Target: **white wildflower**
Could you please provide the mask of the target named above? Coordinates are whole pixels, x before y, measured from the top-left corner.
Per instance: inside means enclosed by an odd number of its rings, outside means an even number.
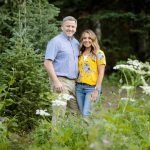
[[[127,63],[130,65],[134,66],[132,67],[138,70],[140,70],[142,66],[142,62],[141,64],[138,60],[134,60],[128,59]]]
[[[89,147],[91,148],[89,149],[94,149],[98,146],[97,145],[96,143],[91,143]]]
[[[66,106],[67,104],[68,103],[64,101],[57,99],[59,100],[56,100],[52,101],[52,106]]]
[[[125,85],[127,86],[122,86],[121,89],[130,90],[134,89],[134,86],[129,86]]]
[[[143,93],[150,95],[150,86],[139,86],[143,89]]]
[[[58,98],[59,99],[61,99],[66,100],[66,101],[71,99],[74,98],[73,96],[65,93],[66,94],[60,94]]]
[[[130,99],[126,97],[122,97],[121,99],[122,101],[126,101]]]
[[[128,101],[128,100],[132,102],[136,101],[136,100],[132,98],[122,97],[121,100],[124,101]]]
[[[127,64],[122,64],[114,66],[113,69],[119,69],[117,70],[122,69],[127,69],[131,71],[133,71],[138,74],[143,75],[150,75],[150,66],[149,62],[147,62],[143,63],[137,60],[134,60],[128,59]]]
[[[121,65],[117,65],[112,68],[115,69],[119,69],[117,70],[122,69],[127,69],[131,71],[136,71],[133,67],[133,66],[122,64]]]
[[[132,102],[135,102],[136,100],[132,98],[128,99]]]
[[[36,109],[36,114],[38,115],[45,116],[49,116],[51,115],[47,112],[46,111],[48,110],[42,110],[38,109],[37,111]]]
[[[64,118],[66,110],[67,101],[65,101],[57,99],[57,100],[52,101],[52,108],[53,112],[52,117],[52,125],[55,126],[56,126],[56,125],[59,121],[60,123],[63,118]]]
[[[147,75],[149,73],[143,70],[136,70],[135,72],[140,75]]]
[[[103,139],[103,143],[106,145],[110,144],[110,141],[106,140],[108,139]]]
[[[123,84],[121,83],[123,83],[122,77],[119,81],[119,83]]]

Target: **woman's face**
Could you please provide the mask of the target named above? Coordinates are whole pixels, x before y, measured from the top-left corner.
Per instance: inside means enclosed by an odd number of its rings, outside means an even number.
[[[82,37],[82,42],[84,47],[88,48],[91,47],[92,43],[92,40],[89,34],[88,33],[84,33]]]

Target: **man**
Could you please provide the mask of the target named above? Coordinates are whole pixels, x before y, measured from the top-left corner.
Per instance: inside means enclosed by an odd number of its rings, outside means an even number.
[[[75,34],[77,26],[77,21],[74,17],[70,16],[68,16],[63,19],[61,26],[62,32],[58,35],[49,41],[47,47],[45,57],[44,65],[52,82],[53,90],[58,93],[66,93],[72,95],[74,98],[69,101],[68,102],[68,107],[70,108],[71,112],[76,113],[78,112],[78,107],[77,102],[75,96],[75,79],[77,78],[78,72],[78,64],[79,46],[79,42],[72,36]]]

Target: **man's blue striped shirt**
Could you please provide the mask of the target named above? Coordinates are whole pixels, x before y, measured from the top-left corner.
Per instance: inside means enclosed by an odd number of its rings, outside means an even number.
[[[61,33],[49,41],[46,50],[45,59],[49,59],[53,61],[54,68],[57,76],[63,76],[72,79],[76,79],[78,75],[78,64],[79,46],[79,42],[73,37],[71,38],[67,37],[65,33],[61,32]]]

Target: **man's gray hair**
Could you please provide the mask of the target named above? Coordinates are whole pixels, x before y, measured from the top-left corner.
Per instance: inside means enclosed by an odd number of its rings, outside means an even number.
[[[77,23],[77,19],[76,19],[72,16],[66,16],[68,17],[64,17],[62,23],[62,24],[67,21],[75,21],[76,25]]]

